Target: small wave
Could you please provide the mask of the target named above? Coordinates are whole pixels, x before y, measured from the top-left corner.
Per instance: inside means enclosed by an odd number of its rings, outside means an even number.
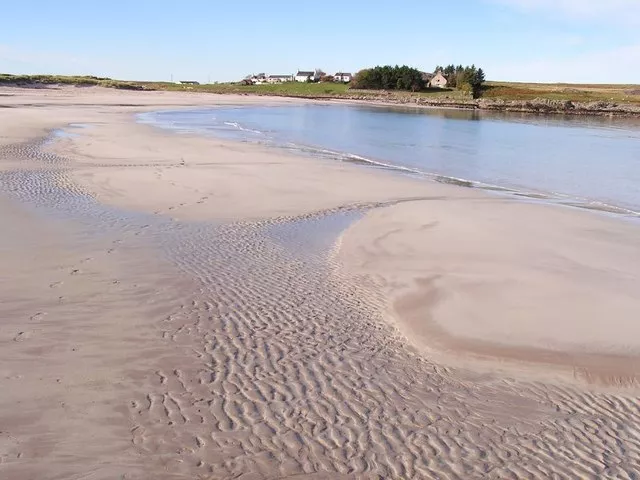
[[[527,198],[533,200],[549,201],[558,204],[623,215],[640,216],[640,212],[632,209],[586,198],[582,198],[557,192],[537,192],[497,185],[485,182],[458,177],[439,174],[418,169],[384,162],[355,154],[316,147],[304,146],[293,143],[287,143],[286,148],[292,150],[326,158],[396,171],[407,174],[415,175],[438,182],[469,188],[474,188]]]
[[[232,122],[224,121],[223,124],[234,128],[241,131],[246,132],[262,135],[265,135],[262,131],[251,129],[244,127],[238,123],[236,122]]]
[[[640,211],[625,207],[614,205],[604,202],[591,200],[593,201],[563,201],[562,204],[570,206],[576,207],[608,213],[638,217],[640,216]]]
[[[314,147],[301,146],[294,144],[288,144],[291,149],[319,155],[327,158],[380,168],[418,176],[431,179],[440,183],[445,183],[459,186],[509,192],[507,191],[513,191],[504,187],[467,179],[453,176],[449,176],[426,171],[415,168],[385,162],[351,153],[342,152]]]
[[[316,147],[302,146],[291,143],[288,144],[290,149],[304,152],[332,159],[354,163],[364,164],[387,169],[401,171],[414,174],[425,174],[417,169],[390,163],[388,163],[351,153],[347,153],[343,152]]]

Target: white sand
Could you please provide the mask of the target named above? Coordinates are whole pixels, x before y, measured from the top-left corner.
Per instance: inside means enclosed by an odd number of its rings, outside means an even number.
[[[0,213],[4,225],[0,243],[0,478],[465,478],[631,478],[640,463],[640,413],[637,394],[639,283],[638,226],[591,212],[516,201],[469,189],[420,181],[381,171],[187,135],[176,135],[133,123],[132,113],[158,108],[234,104],[278,104],[294,100],[152,92],[122,92],[94,89],[29,90],[0,88],[0,123]],[[261,225],[276,229],[288,219],[349,205],[404,200],[413,201],[372,209],[341,236],[328,259],[319,254],[302,260],[287,249],[287,239],[274,241]],[[80,214],[78,221],[33,206],[41,197],[51,201],[50,180],[62,191],[88,195],[101,205],[148,214],[114,221],[96,218],[89,205],[62,198],[52,210]],[[91,124],[46,147],[27,142],[70,123]],[[53,152],[67,159],[63,164],[42,155]],[[308,248],[312,243],[302,235],[294,241]],[[206,223],[241,222],[215,229]],[[565,380],[567,370],[578,382]]]

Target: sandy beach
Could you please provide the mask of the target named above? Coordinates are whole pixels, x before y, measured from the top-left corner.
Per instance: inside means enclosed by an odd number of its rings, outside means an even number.
[[[231,105],[283,105],[309,100],[66,87],[39,89],[0,88],[0,353],[0,479],[445,478],[637,478],[640,464],[640,223],[633,219],[428,181],[383,170],[186,133],[177,134],[135,122],[135,114],[154,110]]]

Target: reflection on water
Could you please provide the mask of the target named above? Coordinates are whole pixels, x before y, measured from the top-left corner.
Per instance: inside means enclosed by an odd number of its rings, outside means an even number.
[[[545,116],[517,113],[443,109],[340,105],[303,105],[279,107],[243,107],[147,113],[139,117],[142,121],[182,131],[209,133],[229,139],[254,142],[305,150],[341,159],[401,167],[405,170],[452,178],[464,182],[476,182],[535,193],[566,196],[573,201],[591,201],[638,211],[640,207],[640,120],[605,117]]]

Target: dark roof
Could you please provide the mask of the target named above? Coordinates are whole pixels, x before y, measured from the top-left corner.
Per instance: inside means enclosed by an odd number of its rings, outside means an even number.
[[[425,72],[421,72],[422,76],[422,79],[426,81],[431,80],[435,75],[436,74]]]
[[[352,74],[347,72],[338,72],[334,75],[337,76],[352,76]]]
[[[182,80],[181,82],[180,80],[180,83],[185,84],[199,84],[199,82],[197,81],[186,81]]]
[[[296,75],[297,76],[314,76],[315,74],[315,72],[311,71],[298,71]]]
[[[289,78],[293,75],[269,75],[268,79],[269,78]]]

